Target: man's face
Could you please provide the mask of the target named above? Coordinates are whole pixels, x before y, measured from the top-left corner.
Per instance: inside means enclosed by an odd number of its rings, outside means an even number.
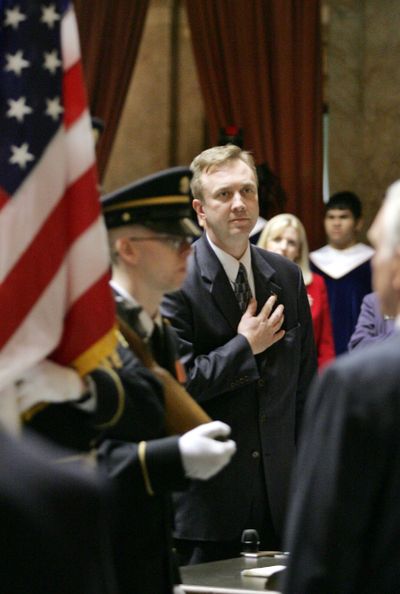
[[[329,244],[336,249],[345,249],[352,246],[356,243],[356,233],[361,228],[362,222],[361,220],[356,220],[350,209],[331,209],[326,212],[324,222],[326,235]]]
[[[400,269],[400,257],[398,253],[394,254],[387,244],[383,222],[383,215],[385,206],[383,206],[378,213],[368,233],[368,237],[371,243],[375,248],[375,253],[372,259],[373,287],[377,293],[379,298],[382,314],[393,316],[397,315],[399,307],[399,286],[396,293],[396,287],[399,283]]]
[[[130,242],[130,253],[125,251],[134,261],[135,273],[148,288],[161,294],[179,289],[185,279],[187,266],[187,260],[191,250],[190,243],[186,238],[158,233],[147,228],[137,226],[129,236],[124,237],[123,242]]]
[[[203,201],[194,200],[193,204],[202,226],[204,226],[211,240],[219,247],[229,253],[235,250],[235,246],[247,243],[249,235],[256,222],[259,213],[257,187],[256,179],[251,168],[241,160],[236,159],[217,166],[210,171],[202,174]]]

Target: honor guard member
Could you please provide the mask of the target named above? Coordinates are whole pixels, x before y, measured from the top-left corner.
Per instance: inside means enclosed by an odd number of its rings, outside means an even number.
[[[170,325],[160,314],[160,304],[165,293],[179,289],[186,275],[186,266],[192,241],[202,234],[193,219],[189,193],[191,170],[185,167],[174,167],[144,178],[105,197],[103,201],[103,211],[109,236],[112,265],[112,278],[111,285],[115,296],[118,314],[149,348],[159,365],[171,372],[181,383],[186,379],[177,354],[176,336]]]
[[[165,402],[165,423],[168,434],[182,433],[196,425],[200,426],[182,435],[178,441],[181,463],[174,453],[177,437],[173,436],[146,443],[146,452],[150,454],[146,468],[145,492],[138,492],[134,482],[130,462],[129,445],[124,448],[116,441],[109,441],[103,450],[108,473],[117,476],[121,514],[117,531],[124,536],[119,548],[121,557],[122,591],[154,594],[162,592],[178,591],[179,574],[172,553],[172,511],[168,491],[182,490],[188,483],[182,485],[182,462],[188,478],[205,479],[217,472],[228,462],[236,449],[231,439],[221,444],[212,438],[227,435],[231,429],[225,424],[207,423],[210,419],[190,397],[179,383],[185,380],[175,349],[175,336],[171,328],[160,318],[159,307],[164,293],[180,287],[186,275],[186,264],[192,240],[200,234],[192,219],[189,197],[189,172],[187,168],[177,167],[147,177],[104,197],[102,205],[109,238],[112,267],[112,287],[123,333],[132,350],[162,383]],[[130,571],[132,548],[142,561],[142,570],[137,574],[137,566]],[[196,462],[188,474],[187,468],[189,450],[196,455]],[[168,451],[164,461],[153,456]],[[126,520],[133,515],[132,527]],[[133,507],[136,511],[125,514]]]
[[[206,480],[227,464],[236,449],[232,440],[218,441],[214,437],[226,437],[231,429],[221,422],[209,423],[210,419],[170,373],[157,365],[145,338],[146,316],[138,315],[137,334],[122,319],[118,353],[114,361],[90,374],[83,384],[73,371],[56,365],[50,361],[44,361],[22,378],[18,386],[20,397],[29,398],[29,392],[70,390],[68,401],[56,403],[31,412],[30,425],[55,441],[84,452],[95,446],[96,458],[114,485],[117,511],[114,515],[113,545],[119,594],[170,594],[179,589],[179,576],[172,552],[170,492],[187,488],[190,479]],[[160,298],[160,285],[169,288],[181,282],[185,276],[187,252],[197,227],[190,220],[187,194],[175,191],[173,195],[155,196],[154,204],[160,203],[160,224],[165,214],[173,214],[168,223],[171,234],[158,232],[144,226],[124,224],[115,242],[125,259],[133,262],[140,257],[136,249],[131,253],[129,248],[144,244],[153,248],[142,253],[142,276],[149,279],[147,283],[130,281],[136,287],[149,322],[155,325]],[[129,314],[140,314],[136,301],[132,307],[121,308],[119,302],[118,312],[130,323]],[[119,191],[111,197],[113,217],[118,220]],[[148,197],[143,196],[136,201],[146,205]],[[122,220],[133,216],[123,209]],[[147,216],[154,214],[154,209],[148,207]],[[176,368],[174,359],[170,368],[175,374]],[[125,188],[121,193],[127,197]]]

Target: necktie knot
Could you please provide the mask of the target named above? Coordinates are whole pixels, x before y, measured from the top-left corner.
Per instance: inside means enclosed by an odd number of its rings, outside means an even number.
[[[238,273],[236,279],[234,283],[234,292],[240,309],[243,313],[245,311],[250,300],[252,296],[251,290],[249,284],[245,267],[242,263],[240,263]]]

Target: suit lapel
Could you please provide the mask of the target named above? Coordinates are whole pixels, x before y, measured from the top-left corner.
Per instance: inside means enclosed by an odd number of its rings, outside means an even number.
[[[274,268],[262,257],[257,249],[253,246],[251,246],[252,261],[252,265],[254,277],[257,303],[257,313],[262,308],[266,301],[272,294],[276,294],[278,298],[278,302],[281,302],[281,298],[282,288],[275,282],[271,280],[275,272]]]
[[[242,315],[235,296],[229,280],[221,264],[209,244],[204,234],[195,244],[195,255],[200,271],[201,276],[206,288],[211,294],[215,304],[226,320],[235,331]]]
[[[195,257],[197,261],[204,284],[211,294],[216,305],[231,327],[236,330],[242,315],[230,283],[221,264],[209,244],[204,234],[195,244]],[[255,246],[251,245],[252,266],[253,270],[257,303],[257,310],[259,311],[271,294],[276,294],[280,303],[282,288],[272,279],[275,273],[274,269],[262,256]]]

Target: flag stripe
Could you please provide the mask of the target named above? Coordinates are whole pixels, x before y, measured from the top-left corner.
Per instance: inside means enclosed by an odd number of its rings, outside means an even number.
[[[18,372],[30,367],[47,356],[58,345],[62,331],[65,312],[65,284],[64,280],[67,275],[66,266],[59,269],[56,276],[43,292],[26,318],[17,329],[5,346],[1,348],[0,383],[0,389],[6,385],[14,378],[18,377]]]
[[[89,169],[76,183],[67,190],[29,246],[4,281],[2,288],[2,306],[12,313],[2,323],[0,327],[0,348],[4,345],[24,318],[29,312],[33,305],[62,263],[66,252],[74,241],[98,216],[98,208],[92,197],[95,192],[93,185],[94,169]],[[40,268],[31,265],[37,261],[41,262]],[[19,299],[15,303],[15,293],[19,295]],[[82,203],[81,196],[89,198]],[[69,221],[66,229],[65,221]],[[73,216],[74,211],[79,216]]]
[[[86,96],[83,84],[83,72],[81,62],[78,62],[65,73],[63,81],[63,95],[65,108],[64,115],[64,123],[67,129],[79,118],[86,108]]]
[[[32,237],[39,232],[49,214],[63,194],[66,182],[69,186],[84,174],[94,164],[94,151],[91,137],[87,135],[88,115],[86,112],[65,134],[62,126],[50,143],[43,156],[32,174],[27,178],[11,200],[7,204],[0,213],[0,235],[2,242],[2,249],[0,253],[0,282],[2,282],[20,257],[28,248]]]
[[[105,265],[109,257],[106,235],[103,219],[100,217],[95,221],[93,225],[82,234],[74,243],[71,247],[66,259],[68,267],[74,270],[74,275],[69,279],[68,292],[69,302],[72,303],[79,298],[89,288],[91,284],[97,281],[108,269]],[[93,246],[96,246],[96,253],[93,253]],[[91,257],[85,257],[86,254]]]
[[[3,207],[9,200],[9,196],[0,186],[0,211],[1,211]]]
[[[67,364],[75,359],[82,353],[89,349],[92,343],[100,339],[110,328],[113,324],[115,314],[113,304],[110,300],[109,274],[105,274],[83,294],[74,303],[70,309],[64,321],[64,336],[68,335],[71,328],[76,328],[77,324],[84,318],[85,313],[90,307],[92,315],[87,321],[86,327],[87,333],[77,332],[71,334],[69,339],[62,341],[62,345],[51,355],[59,364]],[[109,302],[109,307],[105,309],[103,304]]]
[[[64,15],[61,25],[61,44],[63,48],[63,54],[62,56],[64,73],[77,62],[80,61],[80,47],[78,30],[75,13],[71,8]]]

